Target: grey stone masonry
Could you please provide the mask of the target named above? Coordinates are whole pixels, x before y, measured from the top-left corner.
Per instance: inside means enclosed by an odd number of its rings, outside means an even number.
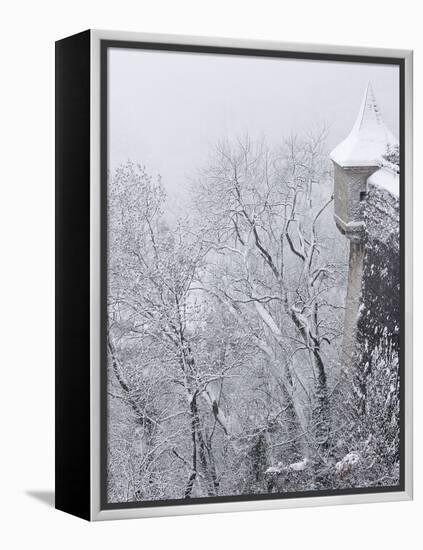
[[[341,167],[334,161],[334,211],[335,221],[338,228],[348,239],[358,241],[362,239],[364,228],[364,207],[367,195],[367,181],[370,176],[380,168],[377,166],[353,167]]]

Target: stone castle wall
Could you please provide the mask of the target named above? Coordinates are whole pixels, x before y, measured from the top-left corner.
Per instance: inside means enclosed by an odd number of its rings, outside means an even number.
[[[349,381],[353,383],[354,395],[352,404],[356,417],[361,419],[359,430],[363,439],[375,431],[374,425],[378,423],[379,431],[385,434],[384,439],[389,443],[388,448],[393,450],[393,458],[398,459],[399,448],[398,437],[399,430],[393,427],[399,420],[400,385],[399,366],[400,336],[400,306],[401,302],[400,287],[400,247],[399,198],[383,188],[369,184],[365,203],[364,214],[365,230],[361,242],[350,240],[350,255],[345,319],[344,323],[343,366]],[[386,447],[381,452],[387,452]]]
[[[359,242],[350,241],[350,251],[345,321],[344,322],[344,359],[347,369],[356,351],[357,344],[366,345],[384,332],[398,348],[400,289],[399,219],[399,199],[383,188],[369,184],[366,199],[363,203],[363,216],[365,228],[362,238]]]

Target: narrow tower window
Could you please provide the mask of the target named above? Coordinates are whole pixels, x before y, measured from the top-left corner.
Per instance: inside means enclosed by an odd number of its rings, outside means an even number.
[[[363,191],[361,192],[360,193],[360,202],[364,200],[367,196],[367,192]]]

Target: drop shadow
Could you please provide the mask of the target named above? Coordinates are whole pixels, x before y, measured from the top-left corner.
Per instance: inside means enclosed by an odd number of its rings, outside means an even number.
[[[26,490],[26,495],[31,497],[41,502],[45,505],[50,507],[54,507],[55,503],[55,492],[51,490],[50,491],[46,490]]]

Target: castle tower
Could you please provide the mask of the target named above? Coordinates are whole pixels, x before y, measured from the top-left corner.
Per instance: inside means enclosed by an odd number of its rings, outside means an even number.
[[[380,110],[377,105],[372,87],[370,82],[365,91],[359,113],[354,125],[349,135],[334,149],[330,155],[334,165],[334,192],[335,220],[338,228],[350,241],[360,241],[364,230],[364,203],[367,193],[367,179],[379,169],[382,158],[389,146],[398,145],[396,139],[384,123]]]
[[[388,148],[394,146],[398,143],[396,139],[384,123],[380,110],[377,105],[370,82],[365,91],[358,116],[350,133],[332,152],[330,156],[334,165],[334,216],[337,227],[349,240],[350,244],[349,257],[349,265],[344,326],[343,355],[344,371],[349,371],[355,350],[357,323],[362,294],[362,285],[364,258],[365,252],[364,246],[365,227],[365,212],[368,187],[368,180],[372,174],[379,170],[381,161]]]

